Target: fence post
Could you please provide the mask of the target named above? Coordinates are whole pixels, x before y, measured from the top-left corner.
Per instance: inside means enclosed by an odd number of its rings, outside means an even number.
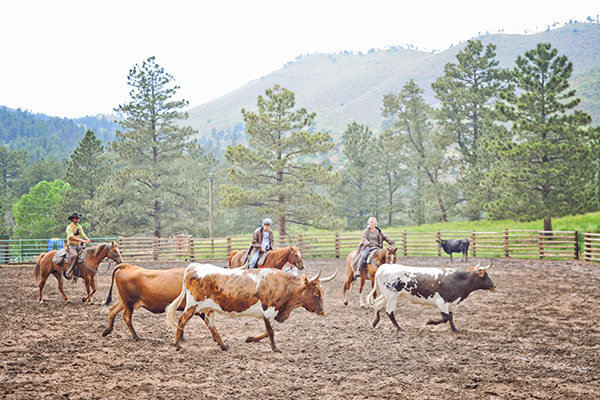
[[[441,257],[441,246],[439,244],[441,240],[441,233],[439,229],[436,234],[436,243],[438,244],[437,249],[438,257]]]
[[[335,234],[335,257],[339,259],[341,254],[341,249],[339,233],[337,231]]]
[[[472,252],[472,257],[477,257],[477,247],[476,232],[474,231],[471,232]]]
[[[539,258],[542,259],[544,258],[544,247],[543,242],[544,240],[544,236],[542,231],[538,231],[538,246]]]
[[[226,238],[227,244],[227,257],[229,258],[230,255],[232,250],[232,240],[231,236],[227,236]]]
[[[504,232],[504,256],[508,258],[509,257],[509,233],[508,229],[505,229]]]
[[[191,235],[188,239],[188,250],[189,258],[190,262],[195,262],[195,254],[194,237],[192,236]]]
[[[156,261],[158,260],[159,256],[159,241],[158,237],[154,236],[153,239],[153,260]]]
[[[574,238],[575,244],[574,251],[575,259],[578,260],[579,260],[580,253],[579,240],[579,235],[578,231],[574,231]]]
[[[304,251],[303,244],[303,236],[300,232],[298,235],[298,248],[302,251]]]
[[[214,258],[214,249],[215,245],[214,238],[211,237],[210,239],[211,243],[211,258]]]
[[[408,245],[407,232],[405,229],[403,232],[402,238],[403,236],[403,255],[406,256],[407,256]]]

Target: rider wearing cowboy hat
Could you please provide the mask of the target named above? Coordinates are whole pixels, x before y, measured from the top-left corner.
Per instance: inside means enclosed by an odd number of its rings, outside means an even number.
[[[70,261],[68,269],[64,273],[65,278],[69,279],[73,278],[72,271],[77,262],[78,255],[77,252],[77,247],[82,243],[90,244],[90,240],[85,234],[82,227],[79,223],[81,216],[75,211],[68,219],[72,222],[66,227],[67,239],[67,249],[70,255]]]

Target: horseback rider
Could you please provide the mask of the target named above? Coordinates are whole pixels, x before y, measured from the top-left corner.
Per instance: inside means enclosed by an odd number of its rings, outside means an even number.
[[[79,223],[81,216],[75,211],[68,219],[72,222],[66,227],[67,241],[67,250],[70,256],[70,261],[68,269],[64,273],[64,277],[67,279],[73,279],[73,269],[77,263],[78,257],[77,247],[82,243],[89,244],[91,243],[89,239],[84,233],[83,228]]]
[[[354,278],[359,277],[368,255],[373,250],[383,248],[383,242],[384,240],[391,245],[394,245],[395,241],[383,233],[380,228],[377,227],[377,219],[371,216],[368,220],[368,226],[363,233],[361,238],[361,242],[358,247],[355,254],[355,259],[353,264],[354,274]]]
[[[254,231],[252,241],[250,246],[241,260],[242,266],[249,258],[249,269],[256,268],[257,262],[262,254],[273,249],[274,245],[274,235],[272,229],[272,221],[270,218],[266,218],[262,221],[262,225]]]

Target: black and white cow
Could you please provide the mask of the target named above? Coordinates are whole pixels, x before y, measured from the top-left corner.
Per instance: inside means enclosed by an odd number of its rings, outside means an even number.
[[[442,320],[430,320],[427,324],[437,324],[449,322],[453,331],[458,332],[453,322],[453,312],[461,302],[465,300],[472,291],[479,290],[492,290],[496,287],[489,277],[486,271],[491,265],[480,269],[479,264],[475,267],[470,267],[468,271],[458,271],[449,268],[413,267],[395,264],[385,264],[380,266],[375,276],[375,284],[373,289],[367,297],[367,301],[375,310],[375,319],[373,323],[373,328],[379,323],[379,312],[384,306],[391,321],[398,330],[403,330],[396,321],[394,314],[399,296],[409,299],[412,303],[437,307],[442,315]],[[377,289],[380,296],[374,299],[374,294]]]
[[[443,248],[446,253],[450,255],[450,256],[452,262],[452,253],[462,253],[463,257],[462,257],[461,261],[468,261],[468,255],[469,241],[466,237],[462,239],[453,239],[449,240],[441,239],[437,240],[439,247]]]

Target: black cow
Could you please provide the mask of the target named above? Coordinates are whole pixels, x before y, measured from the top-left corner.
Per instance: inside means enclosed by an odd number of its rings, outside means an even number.
[[[467,261],[468,257],[469,240],[466,238],[461,239],[455,239],[447,240],[443,239],[437,240],[439,247],[443,248],[446,253],[450,255],[451,259],[451,263],[453,261],[452,256],[454,252],[463,254],[461,261]]]

